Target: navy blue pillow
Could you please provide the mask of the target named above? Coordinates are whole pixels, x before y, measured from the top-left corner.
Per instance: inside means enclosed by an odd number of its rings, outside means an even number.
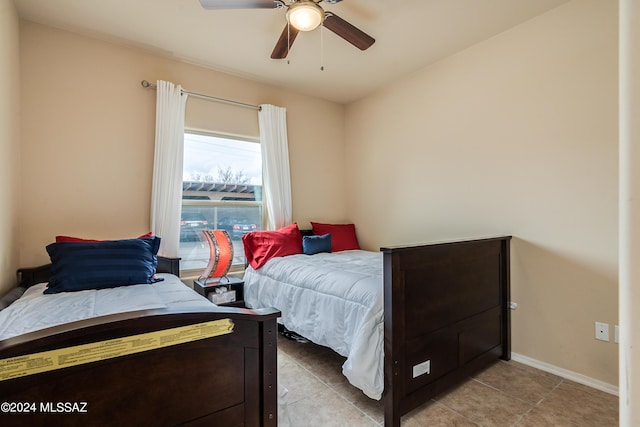
[[[331,244],[331,234],[326,234],[322,235],[303,236],[303,254],[311,255],[323,252],[331,252],[332,245]]]
[[[160,237],[155,236],[148,238],[143,238],[94,242],[61,242],[49,244],[46,248],[52,263],[50,280],[45,294],[107,288],[137,284],[149,284],[158,281],[154,278],[157,264],[157,254],[160,243]]]

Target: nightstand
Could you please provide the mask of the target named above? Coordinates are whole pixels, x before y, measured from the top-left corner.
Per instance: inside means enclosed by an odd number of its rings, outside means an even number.
[[[206,280],[207,281],[198,279],[193,281],[193,287],[195,291],[204,296],[211,301],[215,297],[208,295],[217,292],[217,289],[226,289],[225,293],[230,291],[235,292],[235,300],[231,302],[215,303],[221,306],[244,307],[243,291],[244,283],[242,279],[235,277],[228,276],[223,278],[214,278]]]

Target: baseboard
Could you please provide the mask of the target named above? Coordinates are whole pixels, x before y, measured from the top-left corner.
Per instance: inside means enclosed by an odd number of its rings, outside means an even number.
[[[512,360],[535,368],[564,378],[616,396],[619,396],[619,391],[618,387],[586,376],[572,371],[568,370],[543,362],[515,353],[511,353],[511,358]]]

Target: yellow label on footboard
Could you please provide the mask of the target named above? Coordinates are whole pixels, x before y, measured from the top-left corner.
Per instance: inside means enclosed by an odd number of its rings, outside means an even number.
[[[3,359],[0,360],[0,381],[54,370],[147,351],[227,334],[233,331],[233,323],[229,318],[140,334],[70,347]]]

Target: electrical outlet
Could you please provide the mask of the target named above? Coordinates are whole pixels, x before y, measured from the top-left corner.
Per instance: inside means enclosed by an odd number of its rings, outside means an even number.
[[[414,366],[413,367],[413,378],[415,378],[421,375],[426,374],[430,374],[430,360],[421,363]]]
[[[599,340],[605,341],[609,342],[609,325],[605,323],[595,322],[595,338]]]

